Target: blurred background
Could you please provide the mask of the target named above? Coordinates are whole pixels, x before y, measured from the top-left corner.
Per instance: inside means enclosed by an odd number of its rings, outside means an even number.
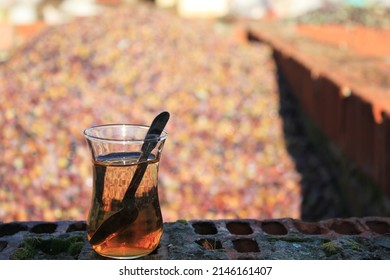
[[[188,0],[124,1],[116,0],[0,0],[0,221],[51,220],[86,220],[92,192],[92,172],[89,152],[82,135],[83,130],[92,125],[107,123],[149,123],[157,113],[167,109],[172,115],[166,130],[169,134],[161,160],[159,193],[164,220],[191,219],[254,218],[258,219],[288,217],[301,218],[304,201],[312,204],[306,219],[318,219],[345,215],[333,193],[334,173],[329,169],[301,129],[293,100],[289,100],[278,78],[270,47],[264,44],[248,42],[239,26],[242,21],[262,22],[356,24],[378,28],[390,28],[389,1],[357,1],[237,0],[192,1]],[[297,166],[297,156],[307,165],[306,171],[315,175],[309,183],[314,188],[309,199],[302,196],[304,173]],[[293,152],[289,148],[291,138],[298,144]]]

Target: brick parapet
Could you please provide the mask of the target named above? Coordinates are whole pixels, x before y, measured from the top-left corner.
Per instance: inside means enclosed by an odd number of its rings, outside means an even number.
[[[304,53],[298,48],[294,46],[278,32],[273,33],[264,29],[248,28],[251,38],[269,44],[273,49],[276,63],[285,77],[291,89],[305,112],[313,121],[342,152],[348,158],[353,162],[376,183],[380,186],[383,192],[390,196],[390,106],[388,94],[377,87],[371,85],[363,86],[356,86],[353,81],[346,78],[335,69],[323,67],[311,59],[310,54]]]
[[[228,220],[195,220],[164,223],[164,232],[159,246],[155,251],[142,259],[272,259],[390,259],[390,218],[384,217],[367,217],[357,218],[353,217],[342,219],[330,219],[317,222],[307,222],[290,218],[262,220],[250,219]],[[47,222],[33,221],[29,222],[17,222],[0,224],[0,259],[13,259],[22,256],[19,252],[27,249],[23,246],[25,240],[33,238],[36,244],[43,244],[42,240],[53,240],[57,242],[78,236],[79,250],[73,252],[66,247],[58,251],[59,246],[53,242],[49,243],[53,248],[42,248],[36,247],[34,253],[26,259],[103,259],[92,250],[86,238],[86,225],[84,221],[69,221]]]

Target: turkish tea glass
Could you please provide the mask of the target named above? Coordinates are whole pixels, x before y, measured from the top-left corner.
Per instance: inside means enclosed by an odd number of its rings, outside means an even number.
[[[92,199],[87,221],[87,231],[88,239],[93,249],[102,256],[119,259],[132,259],[147,255],[157,248],[163,231],[163,223],[158,194],[158,179],[159,163],[162,151],[167,135],[166,131],[151,139],[145,137],[150,126],[126,124],[111,124],[90,127],[83,132],[88,144],[92,159],[93,175],[93,188]],[[155,146],[147,158],[141,157],[142,147],[147,141],[154,141]],[[136,186],[131,182],[140,164],[147,166]]]

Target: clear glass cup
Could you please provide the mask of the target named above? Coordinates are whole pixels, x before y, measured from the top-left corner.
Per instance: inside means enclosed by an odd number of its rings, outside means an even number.
[[[163,228],[163,222],[158,195],[158,179],[159,163],[163,147],[168,134],[165,130],[158,136],[145,140],[149,127],[141,125],[121,124],[113,124],[111,125],[103,125],[87,128],[84,132],[91,154],[93,171],[93,190],[92,199],[87,221],[87,235],[93,249],[100,255],[112,258],[123,259],[131,259],[140,257],[151,253],[159,244]],[[156,145],[147,158],[141,156],[142,147],[149,144]]]

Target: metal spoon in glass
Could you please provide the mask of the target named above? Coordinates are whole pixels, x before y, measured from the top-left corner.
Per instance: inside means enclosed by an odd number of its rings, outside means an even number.
[[[168,112],[163,112],[155,117],[145,137],[144,143],[142,147],[136,170],[122,200],[123,208],[117,212],[113,214],[102,223],[91,238],[90,243],[92,246],[100,243],[104,241],[123,227],[124,224],[129,224],[136,220],[139,212],[135,204],[135,194],[144,175],[148,164],[147,161],[152,150],[156,147],[159,137],[168,121],[170,116]]]

